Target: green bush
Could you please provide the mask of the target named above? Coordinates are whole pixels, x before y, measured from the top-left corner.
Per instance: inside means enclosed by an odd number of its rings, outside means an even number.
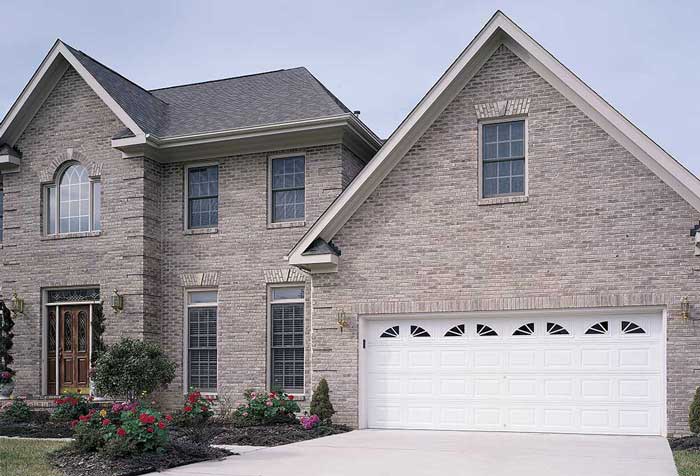
[[[140,397],[144,397],[156,390],[166,387],[175,378],[175,364],[163,353],[158,345],[129,338],[124,338],[101,354],[95,364],[93,380],[97,394],[115,397],[124,397],[129,401],[134,401]]]
[[[313,393],[310,408],[310,413],[313,415],[317,415],[323,423],[330,423],[332,417],[335,412],[329,396],[329,387],[325,378],[322,378],[319,382]]]
[[[10,406],[3,412],[3,418],[15,422],[27,422],[31,420],[31,408],[22,400],[14,400]]]
[[[690,431],[695,434],[700,433],[700,386],[696,390],[694,397],[689,409],[689,423]]]
[[[240,424],[259,424],[266,425],[280,423],[287,423],[296,421],[296,417],[295,413],[300,412],[299,406],[292,396],[282,392],[257,392],[253,390],[247,390],[244,394],[246,402],[237,408],[235,414],[235,420]]]
[[[80,416],[89,414],[91,405],[90,401],[85,396],[78,394],[68,394],[54,400],[54,402],[57,406],[52,413],[50,419],[57,421],[64,421],[77,420]]]

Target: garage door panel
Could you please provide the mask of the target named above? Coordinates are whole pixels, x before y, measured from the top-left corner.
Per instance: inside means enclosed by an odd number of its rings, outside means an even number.
[[[440,318],[370,322],[367,332],[365,389],[368,426],[379,428],[432,428],[436,429],[567,432],[614,434],[660,434],[663,423],[664,361],[661,315],[632,317],[621,314],[587,319],[539,317],[535,318],[473,319]],[[593,335],[585,333],[593,326],[597,326]]]

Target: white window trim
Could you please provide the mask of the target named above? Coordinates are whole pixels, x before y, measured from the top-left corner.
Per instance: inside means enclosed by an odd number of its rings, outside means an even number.
[[[480,204],[503,203],[526,201],[529,196],[529,151],[528,153],[529,132],[528,115],[513,115],[511,116],[502,116],[498,118],[488,119],[478,121],[478,133],[477,137],[478,147],[478,168],[477,172],[478,184],[478,199]],[[483,184],[483,126],[486,125],[520,121],[524,121],[524,192],[521,194],[511,194],[497,195],[489,197],[484,197]]]
[[[294,283],[272,284],[268,285],[267,298],[267,357],[266,386],[268,392],[271,388],[272,372],[272,313],[271,309],[273,304],[283,304],[304,303],[304,384],[301,390],[297,389],[292,392],[285,392],[303,400],[306,394],[307,358],[307,341],[306,337],[307,315],[306,303],[307,291],[305,282],[296,282]],[[272,300],[273,289],[278,289],[280,288],[300,288],[304,289],[304,297],[293,299],[282,299]]]
[[[219,328],[220,324],[219,313],[219,290],[215,287],[196,287],[192,288],[185,288],[183,295],[184,310],[183,321],[183,358],[182,362],[183,388],[183,395],[189,394],[189,308],[210,307],[216,306],[217,310],[217,338],[216,342],[217,346],[217,391],[200,391],[204,395],[214,396],[218,395],[219,375],[220,364],[219,360],[220,356],[219,347]],[[199,292],[216,292],[216,302],[190,304],[189,299],[190,294]]]
[[[268,155],[267,178],[267,187],[268,191],[267,196],[267,206],[268,214],[267,223],[269,228],[303,226],[306,224],[307,200],[306,189],[307,191],[307,155],[305,151],[300,152]],[[304,157],[304,215],[302,219],[287,221],[273,221],[273,209],[272,205],[273,201],[272,178],[272,162],[276,159],[290,158],[291,157]]]
[[[60,232],[60,182],[67,169],[71,166],[77,164],[86,169],[85,165],[77,161],[71,161],[60,168],[55,175],[52,182],[44,184],[41,191],[42,194],[43,228],[45,236],[54,236],[77,235],[85,233],[99,233],[102,229],[102,215],[100,218],[100,229],[94,229],[94,184],[98,181],[101,185],[101,177],[97,176],[93,177],[88,175],[89,185],[89,225],[87,231],[71,232]],[[48,192],[52,187],[55,191],[54,205],[55,205],[54,229],[49,231],[49,212],[50,208]]]
[[[193,168],[199,168],[213,166],[218,166],[218,173],[217,178],[218,184],[217,191],[218,189],[217,197],[219,200],[219,206],[221,202],[220,197],[221,196],[220,183],[221,167],[219,161],[208,161],[206,162],[186,164],[183,169],[184,173],[183,204],[183,230],[189,232],[197,232],[214,231],[218,230],[218,226],[220,221],[220,209],[219,209],[217,221],[217,225],[213,227],[205,227],[191,228],[189,221],[189,170]]]

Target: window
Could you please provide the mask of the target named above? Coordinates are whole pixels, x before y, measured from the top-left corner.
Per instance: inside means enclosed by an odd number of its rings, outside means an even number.
[[[217,297],[217,291],[213,290],[206,291],[192,291],[187,294],[187,337],[188,369],[188,386],[207,391],[216,391],[217,387],[217,316],[218,312]]]
[[[559,324],[550,322],[547,322],[547,331],[548,335],[569,335],[569,333],[564,327]]]
[[[464,324],[461,324],[454,326],[448,330],[445,334],[445,337],[455,337],[464,336],[465,334],[465,326]]]
[[[209,228],[218,226],[218,165],[191,167],[187,168],[187,203],[188,229],[203,228]]]
[[[303,392],[304,388],[304,287],[272,287],[271,292],[270,308],[271,318],[271,387],[278,387],[287,392]]]
[[[482,125],[482,163],[483,171],[482,194],[484,198],[505,195],[524,195],[525,191],[525,120]]]
[[[3,241],[3,235],[4,215],[4,196],[2,187],[0,187],[0,242]]]
[[[305,156],[295,156],[291,157],[271,158],[271,219],[273,223],[277,222],[300,221],[305,219]]]
[[[387,328],[380,336],[380,338],[394,338],[399,337],[400,333],[400,330],[399,326],[392,326],[394,327]]]
[[[410,326],[411,336],[414,337],[430,337],[430,335],[426,330],[419,326],[413,325]]]
[[[483,324],[477,324],[476,327],[476,332],[478,336],[496,336],[498,335],[496,331],[491,328],[490,326]]]
[[[512,335],[515,336],[525,336],[534,335],[535,331],[535,327],[534,323],[528,323],[522,325],[514,331]]]
[[[644,329],[635,323],[630,321],[621,321],[621,330],[622,334],[645,334]]]
[[[588,328],[585,332],[586,335],[591,335],[608,334],[608,321],[602,321],[595,324]]]
[[[45,211],[46,215],[45,226],[47,235],[94,231],[101,230],[101,182],[97,179],[89,177],[86,169],[80,163],[71,163],[60,175],[56,183],[51,184],[45,187],[44,191]]]

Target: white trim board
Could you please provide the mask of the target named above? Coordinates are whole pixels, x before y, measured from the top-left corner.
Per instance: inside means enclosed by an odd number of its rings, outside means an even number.
[[[301,254],[318,238],[330,241],[446,107],[462,89],[500,45],[504,44],[522,60],[665,182],[695,209],[700,211],[700,180],[660,147],[584,83],[503,13],[498,10],[484,27],[393,133],[370,162],[321,216],[285,257],[290,264],[314,271],[313,261]],[[316,255],[320,260],[323,255]]]

